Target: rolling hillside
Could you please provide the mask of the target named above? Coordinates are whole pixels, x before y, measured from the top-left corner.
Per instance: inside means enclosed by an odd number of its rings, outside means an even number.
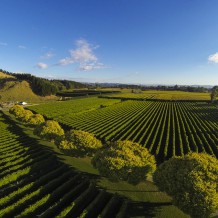
[[[11,78],[15,78],[13,76],[6,74],[0,71],[0,79]]]
[[[0,100],[1,102],[14,101],[18,101],[35,102],[42,101],[51,98],[57,99],[56,98],[55,96],[51,97],[42,97],[35,94],[30,86],[29,82],[28,82],[24,80],[20,81],[15,78],[14,76],[8,75],[2,72],[0,72]]]

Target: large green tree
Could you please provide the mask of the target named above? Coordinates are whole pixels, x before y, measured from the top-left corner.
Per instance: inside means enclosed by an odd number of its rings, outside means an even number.
[[[22,116],[25,110],[22,106],[18,105],[15,105],[9,109],[9,113],[10,113],[16,116],[17,117],[18,117]]]
[[[23,114],[18,118],[24,122],[28,123],[28,122],[31,118],[33,115],[32,111],[28,110],[24,110]]]
[[[210,98],[211,96],[211,102],[213,102],[216,98],[218,95],[218,86],[214,86],[211,91]]]
[[[87,155],[91,155],[98,149],[102,147],[102,145],[101,141],[96,138],[93,134],[80,130],[71,130],[64,135],[58,143],[57,143],[59,148],[73,155],[77,155],[82,156]]]
[[[140,145],[140,144],[129,141],[118,141],[110,146],[97,152],[92,161],[93,166],[99,170],[100,174],[107,177],[112,180],[119,180],[126,181],[130,183],[136,184],[142,181],[144,181],[149,173],[153,173],[156,168],[156,164],[154,156],[150,154],[148,150]]]
[[[48,120],[43,123],[37,126],[36,127],[34,130],[34,134],[35,134],[41,137],[42,138],[52,141],[56,141],[55,140],[63,135],[64,135],[64,131],[61,127],[58,122],[52,120]]]
[[[159,166],[154,174],[153,178],[160,190],[165,192],[171,196],[173,200],[173,203],[186,213],[191,215],[193,217],[204,218],[209,217],[211,213],[218,209],[218,160],[210,155],[202,153],[191,153],[182,157],[174,157],[167,161],[163,163]]]
[[[44,117],[40,114],[33,114],[28,121],[28,125],[29,124],[32,126],[36,126],[41,124],[45,122],[45,121]]]

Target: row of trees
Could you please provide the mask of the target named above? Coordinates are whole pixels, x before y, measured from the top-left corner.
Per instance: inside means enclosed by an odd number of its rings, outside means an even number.
[[[117,84],[101,83],[97,83],[92,85],[96,86],[94,87],[97,88],[106,88],[104,87],[110,88],[114,88],[129,89],[141,91],[151,90],[168,91],[178,91],[195,92],[206,92],[210,91],[210,88],[208,88],[200,86],[195,86],[177,85],[173,86],[159,85],[143,85],[125,84]]]
[[[213,156],[203,153],[190,153],[182,157],[174,157],[163,163],[157,167],[154,156],[150,154],[148,150],[137,143],[129,141],[119,141],[104,145],[92,134],[79,130],[71,130],[65,133],[57,121],[48,120],[38,124],[34,131],[35,134],[50,141],[54,141],[59,148],[63,151],[71,154],[75,156],[83,156],[85,155],[92,156],[92,163],[94,167],[98,169],[101,175],[105,176],[114,181],[122,180],[134,184],[144,181],[149,174],[153,174],[153,180],[160,190],[165,192],[172,197],[173,203],[186,213],[190,214],[193,217],[205,218],[218,209],[218,160]],[[20,108],[22,106],[15,106],[9,110],[20,119],[26,122],[32,119],[26,117],[32,117],[31,113]]]
[[[32,111],[28,110],[25,110],[22,106],[18,105],[16,105],[11,108],[10,108],[9,112],[14,115],[15,115],[16,118],[24,122],[29,125],[35,127],[33,126],[37,126],[45,122],[45,120],[43,116],[39,114],[33,114]]]
[[[33,114],[32,111],[24,109],[21,105],[16,105],[11,107],[9,111],[12,114],[18,119],[28,125],[34,127],[34,134],[42,138],[56,143],[60,149],[66,152],[71,153],[78,153],[79,156],[87,155],[92,156],[96,149],[100,148],[103,146],[100,140],[96,139],[94,135],[90,133],[78,130],[71,130],[65,133],[63,129],[57,121],[51,120],[45,120],[43,116],[39,114]]]

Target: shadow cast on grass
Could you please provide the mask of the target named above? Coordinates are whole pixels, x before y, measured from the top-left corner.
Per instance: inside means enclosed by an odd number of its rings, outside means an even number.
[[[172,204],[170,203],[162,203],[158,202],[154,203],[146,202],[140,202],[134,201],[136,202],[129,202],[128,207],[129,209],[127,211],[128,217],[146,217],[150,218],[152,217],[156,217],[156,214],[160,211],[162,206],[168,206]]]

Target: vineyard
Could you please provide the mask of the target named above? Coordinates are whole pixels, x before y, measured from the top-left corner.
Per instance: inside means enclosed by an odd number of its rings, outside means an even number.
[[[102,96],[108,98],[123,99],[134,99],[147,100],[145,99],[154,100],[194,100],[203,101],[210,100],[210,96],[209,93],[198,93],[194,92],[174,91],[160,91],[153,90],[149,91],[141,91],[138,93],[137,91],[132,93],[129,91],[123,91],[122,93],[114,94],[106,94]]]
[[[95,134],[96,136],[105,141],[124,140],[129,140],[137,142],[148,148],[151,153],[155,155],[160,162],[173,156],[177,155],[181,156],[191,151],[201,152],[205,152],[218,157],[218,109],[214,106],[200,102],[164,102],[142,101],[126,101],[121,103],[112,105],[105,108],[97,109],[82,113],[72,113],[67,108],[64,115],[65,107],[63,107],[56,111],[57,115],[55,119],[60,122],[73,128],[84,130]],[[49,109],[49,104],[48,107],[44,114],[48,117],[53,118],[53,114]],[[42,110],[39,105],[31,108],[38,112]],[[58,116],[58,114],[64,114],[63,116]]]
[[[81,173],[75,172],[67,165],[59,161],[56,155],[50,150],[39,144],[37,140],[28,136],[13,122],[7,118],[4,114],[0,113],[0,178],[0,217],[77,217],[126,217],[126,212],[127,204],[117,196],[98,189]]]
[[[78,99],[66,101],[53,102],[45,104],[42,104],[38,106],[31,106],[30,109],[33,110],[37,110],[40,114],[54,118],[55,117],[63,117],[67,114],[71,113],[72,114],[79,113],[91,110],[94,110],[101,107],[106,107],[120,102],[120,100],[112,99],[106,99],[102,98],[92,97],[93,98],[88,98]]]

